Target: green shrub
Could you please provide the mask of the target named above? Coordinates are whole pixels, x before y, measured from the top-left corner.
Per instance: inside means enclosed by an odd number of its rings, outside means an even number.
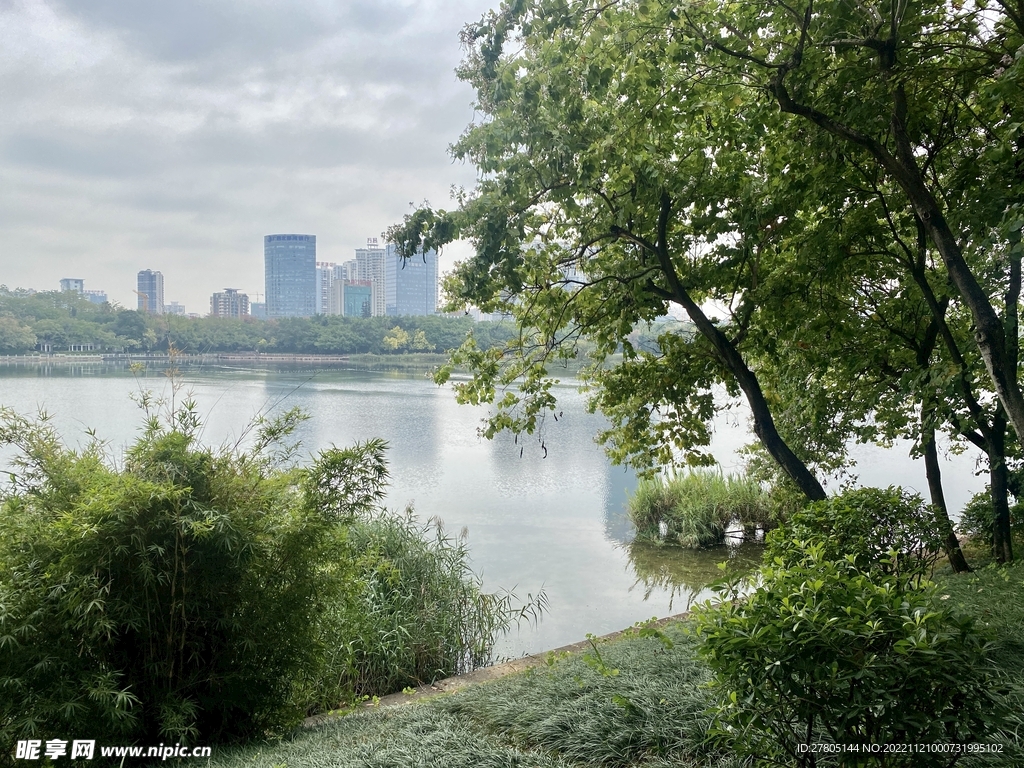
[[[402,684],[465,669],[489,657],[492,641],[514,616],[509,599],[482,594],[466,563],[466,548],[439,535],[429,540],[410,518],[389,516],[379,508],[388,474],[381,440],[322,452],[306,470],[285,466],[296,447],[281,444],[303,416],[296,410],[276,420],[257,423],[252,448],[212,450],[199,443],[202,427],[193,403],[187,401],[162,421],[152,416],[119,465],[109,460],[99,441],[78,452],[65,447],[52,427],[0,409],[0,442],[18,450],[0,508],[0,740],[79,734],[113,743],[242,739],[288,729],[309,712],[350,699],[354,690],[388,694]]]
[[[820,547],[824,560],[839,560],[851,555],[860,569],[876,569],[918,582],[926,575],[942,552],[942,538],[935,513],[920,497],[895,487],[885,489],[865,488],[850,490],[826,500],[811,503],[793,512],[785,523],[767,536],[764,562],[770,565],[794,565],[804,559],[806,544],[812,543]]]
[[[957,529],[960,533],[985,544],[989,547],[993,547],[995,514],[989,488],[984,491],[974,494],[963,510],[957,525]],[[1018,501],[1010,506],[1011,531],[1016,536],[1024,535],[1024,506]]]
[[[740,525],[748,536],[759,529],[766,530],[774,526],[768,494],[756,480],[732,475],[724,476],[714,472],[692,472],[684,475],[674,475],[665,480],[657,479],[641,481],[629,501],[628,510],[630,518],[637,530],[637,539],[643,541],[663,541],[689,548],[703,548],[723,543],[729,527]]]
[[[932,589],[911,589],[903,579],[859,568],[854,557],[832,561],[825,556],[823,546],[810,546],[791,567],[763,567],[759,588],[742,601],[734,588],[721,603],[698,610],[698,634],[703,640],[700,652],[715,673],[718,701],[714,734],[728,748],[769,761],[810,767],[820,755],[801,753],[799,745],[820,742],[855,745],[897,743],[930,744],[981,741],[999,717],[986,658],[987,645],[972,621],[939,606]],[[950,754],[887,755],[885,765],[950,765]],[[874,764],[867,755],[854,753],[836,761],[840,764]]]

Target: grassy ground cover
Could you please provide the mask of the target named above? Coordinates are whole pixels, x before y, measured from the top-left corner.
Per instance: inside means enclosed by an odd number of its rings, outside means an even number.
[[[403,707],[364,710],[297,735],[293,739],[272,745],[219,752],[210,764],[216,768],[302,768],[318,766],[381,768],[387,766],[458,767],[465,766],[595,766],[661,768],[671,765],[724,768],[741,764],[733,756],[714,752],[705,746],[708,669],[696,658],[695,643],[682,622],[665,629],[671,648],[656,637],[634,636],[597,646],[597,652],[550,660],[551,664],[454,694]],[[997,638],[992,657],[1003,671],[1011,726],[1024,735],[1024,608],[1020,599],[1024,582],[1024,563],[1002,569],[984,568],[971,575],[942,575],[940,596],[979,618]],[[999,768],[1024,764],[1020,737],[1007,753],[966,758],[959,765]]]
[[[1007,688],[1004,697],[1008,713],[1009,727],[1016,735],[1016,748],[1005,756],[980,758],[965,764],[983,766],[1024,766],[1024,599],[1024,562],[1018,561],[1012,565],[1000,568],[990,564],[973,573],[956,576],[948,574],[939,580],[941,591],[940,599],[947,599],[962,610],[975,616],[997,639],[990,658],[1001,671]],[[1015,542],[1019,553],[1020,539]]]
[[[451,695],[408,706],[361,711],[271,747],[223,752],[211,764],[217,768],[327,766],[445,766],[604,766],[731,765],[728,757],[709,754],[699,748],[707,721],[705,715],[707,669],[695,658],[694,643],[681,624],[665,629],[673,645],[669,649],[657,638],[634,636],[621,641],[597,645],[598,652],[550,660],[551,664]]]

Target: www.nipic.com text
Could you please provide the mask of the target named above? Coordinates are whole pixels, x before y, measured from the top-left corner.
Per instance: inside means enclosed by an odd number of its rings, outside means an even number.
[[[56,761],[62,758],[91,760],[96,756],[97,748],[95,740],[73,740],[51,739],[46,741],[40,740],[22,740],[17,742],[15,757],[21,760],[40,760],[44,758]],[[164,760],[171,758],[186,758],[207,757],[211,756],[211,747],[186,747],[179,743],[174,745],[144,746],[98,746],[98,752],[100,757],[139,758],[158,758]]]

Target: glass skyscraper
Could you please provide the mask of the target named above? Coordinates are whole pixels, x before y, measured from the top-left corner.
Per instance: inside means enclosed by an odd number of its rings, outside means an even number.
[[[334,281],[331,290],[329,309],[329,314],[351,317],[372,317],[372,301],[377,289],[371,281],[361,281],[340,279]]]
[[[432,315],[436,313],[438,276],[436,251],[432,250],[404,259],[396,253],[394,245],[388,244],[385,262],[385,298],[386,316]]]
[[[161,271],[143,270],[137,273],[137,284],[138,310],[143,313],[164,314],[164,279]]]
[[[314,315],[317,309],[316,236],[303,234],[273,234],[264,237],[265,260],[266,311],[267,317],[309,317]]]

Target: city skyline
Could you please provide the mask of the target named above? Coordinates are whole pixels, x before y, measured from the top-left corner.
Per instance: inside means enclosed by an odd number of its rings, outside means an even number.
[[[236,285],[254,298],[263,292],[262,255],[254,244],[264,232],[316,232],[320,238],[319,261],[345,262],[368,236],[378,235],[422,200],[448,206],[450,187],[474,183],[474,168],[452,163],[445,148],[473,120],[472,91],[452,73],[460,58],[459,29],[488,10],[489,0],[292,4],[273,1],[254,7],[230,1],[214,6],[186,4],[146,9],[118,0],[97,4],[72,4],[59,0],[30,0],[0,7],[0,83],[8,105],[0,119],[0,229],[0,284],[49,291],[63,277],[82,277],[124,307],[136,306],[134,275],[146,268],[163,272],[168,298],[204,314],[213,291]],[[441,255],[442,273],[467,250],[456,245]]]
[[[354,258],[340,264],[318,260],[316,234],[279,233],[264,235],[265,295],[265,313],[267,318],[286,317],[309,317],[315,315],[357,314],[371,316],[432,315],[436,313],[438,284],[437,253],[432,250],[408,260],[401,258],[393,245],[381,245],[379,238],[368,238],[365,247],[356,249]],[[215,294],[211,299],[211,315],[225,314],[217,309],[220,294]],[[349,288],[361,295],[357,302]]]
[[[305,268],[313,267],[315,277],[305,291],[312,294],[313,314],[348,314],[339,308],[351,304],[344,298],[344,291],[334,296],[332,286],[346,282],[375,287],[368,296],[372,315],[386,316],[436,314],[439,304],[438,255],[434,250],[403,263],[393,245],[381,243],[381,238],[367,238],[365,246],[354,250],[350,257],[338,263],[321,261],[318,256],[316,234],[275,234],[264,236],[264,285],[255,290],[240,288],[228,288],[210,293],[204,312],[167,297],[162,270],[141,270],[136,274],[135,309],[157,314],[232,316],[248,316],[250,303],[258,310],[253,316],[263,317],[269,279],[268,246],[271,242],[303,241],[309,244]],[[75,291],[97,304],[108,300],[106,290],[85,290],[85,278],[62,277],[58,281],[60,291]],[[305,310],[273,313],[268,316],[309,316]],[[235,309],[234,299],[227,297],[244,296],[245,310]],[[17,286],[34,291],[54,290],[48,287]],[[234,307],[229,311],[217,308],[225,306]],[[151,303],[158,309],[154,312],[149,309]]]

